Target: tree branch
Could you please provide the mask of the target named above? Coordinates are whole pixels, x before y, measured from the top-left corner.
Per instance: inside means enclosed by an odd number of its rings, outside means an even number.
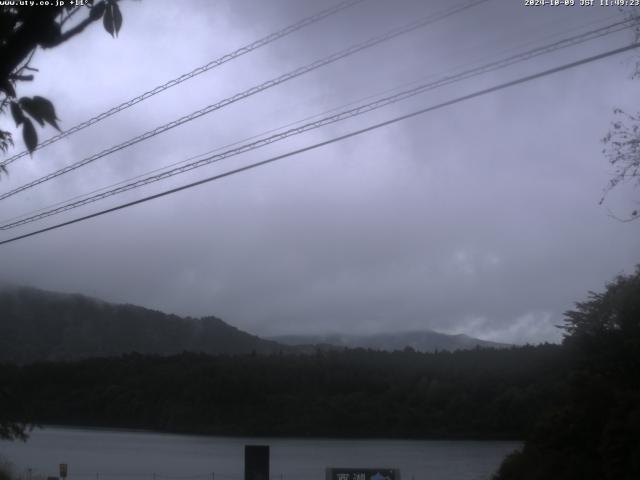
[[[33,81],[34,77],[33,75],[23,75],[13,74],[9,76],[10,79],[16,81]]]
[[[51,48],[59,45],[65,42],[71,38],[85,30],[89,25],[95,21],[100,19],[100,17],[93,17],[90,13],[89,16],[82,21],[74,27],[63,33],[62,33],[55,39],[45,45],[41,44],[42,48]],[[104,1],[93,6],[92,8],[99,8],[99,5],[104,3]]]

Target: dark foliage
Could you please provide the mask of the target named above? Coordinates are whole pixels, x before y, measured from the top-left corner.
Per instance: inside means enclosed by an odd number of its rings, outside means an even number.
[[[575,309],[566,313],[566,336],[563,347],[575,361],[570,373],[569,394],[564,402],[548,410],[540,419],[521,452],[515,453],[504,462],[496,479],[501,480],[575,479],[586,480],[628,480],[640,478],[640,266],[633,275],[619,277],[607,287],[605,293],[591,293],[589,301],[577,303]]]
[[[67,360],[91,356],[106,356],[132,352],[164,354],[175,354],[186,350],[211,353],[265,353],[291,349],[241,331],[214,317],[198,319],[186,319],[130,305],[113,305],[79,295],[62,295],[26,288],[5,288],[0,291],[0,362],[23,363],[48,360]],[[11,385],[0,382],[0,439],[24,439],[26,435],[26,424],[19,422],[11,422],[5,413],[11,411],[15,413],[23,398]]]
[[[17,128],[22,127],[23,140],[29,152],[34,152],[38,143],[38,137],[33,120],[43,127],[46,123],[59,130],[54,105],[48,100],[39,96],[17,98],[16,87],[17,82],[32,81],[37,70],[30,66],[31,57],[37,48],[49,49],[60,45],[84,31],[90,24],[102,18],[105,30],[114,37],[118,34],[123,21],[117,0],[103,0],[96,2],[89,2],[82,6],[77,5],[73,2],[62,2],[59,6],[52,1],[47,5],[28,5],[28,2],[15,2],[16,5],[0,5],[0,93],[2,97],[0,104],[0,113],[5,111],[8,106]],[[12,133],[6,130],[0,129],[0,151],[7,151],[13,144]],[[6,173],[6,166],[1,165],[0,172]]]
[[[87,357],[119,355],[132,352],[156,354],[173,354],[188,351],[217,354],[224,353],[265,353],[294,350],[243,332],[215,317],[207,317],[199,319],[185,318],[131,305],[115,305],[79,295],[58,294],[29,288],[13,287],[0,290],[0,362],[23,363],[51,360],[69,360]]]
[[[101,0],[96,2],[86,2],[81,6],[73,2],[46,2],[50,5],[28,5],[29,2],[7,2],[0,6],[0,115],[9,110],[17,128],[22,127],[22,136],[27,149],[31,154],[38,146],[38,135],[33,123],[34,119],[40,126],[48,124],[59,130],[58,119],[52,102],[40,96],[18,98],[16,88],[18,82],[32,81],[37,70],[30,65],[31,58],[37,48],[49,49],[60,45],[81,33],[91,24],[102,17],[105,30],[115,37],[122,26],[122,17],[117,0]],[[24,437],[24,425],[4,421],[0,410],[0,439],[5,438],[11,439]],[[12,133],[2,127],[0,131],[0,152],[6,152],[14,145]],[[0,163],[0,175],[8,173],[7,165]]]
[[[20,366],[6,364],[0,367],[0,384],[8,385],[23,402],[8,411],[12,419],[45,423],[122,427],[229,435],[438,438],[522,438],[540,412],[563,399],[567,359],[559,345],[544,345],[498,350],[488,349],[424,354],[409,350],[390,353],[358,349],[354,350],[319,352],[314,355],[281,355],[210,356],[190,353],[167,357],[132,354],[117,358],[90,359],[69,363],[42,363]]]

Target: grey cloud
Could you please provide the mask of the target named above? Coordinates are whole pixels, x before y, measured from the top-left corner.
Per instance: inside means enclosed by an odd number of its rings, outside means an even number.
[[[219,182],[0,249],[1,280],[65,291],[77,291],[113,301],[134,303],[186,315],[216,314],[236,326],[261,334],[340,331],[353,333],[428,328],[511,342],[557,341],[563,311],[639,260],[638,225],[615,222],[597,202],[608,177],[599,139],[607,130],[613,106],[633,107],[640,84],[628,79],[630,55],[605,61],[467,102]],[[612,14],[599,10],[526,11],[514,2],[490,2],[481,8],[272,90],[105,159],[86,169],[4,203],[3,218],[56,201],[402,84],[515,51],[516,46],[545,40]],[[167,1],[162,8],[150,8],[147,1],[123,4],[125,23],[121,37],[115,42],[97,28],[75,43],[37,56],[41,72],[31,90],[53,98],[67,126],[321,8],[319,2],[274,2],[193,2],[191,9]],[[372,2],[188,82],[13,166],[11,179],[0,184],[3,190],[44,173],[369,36],[427,12],[424,2]],[[355,128],[622,43],[628,36],[619,36],[426,94],[412,101],[177,178],[89,208],[87,212],[315,142]],[[621,210],[635,195],[628,191],[614,195],[607,206]],[[75,60],[93,51],[81,65]],[[428,4],[432,12],[445,5]]]

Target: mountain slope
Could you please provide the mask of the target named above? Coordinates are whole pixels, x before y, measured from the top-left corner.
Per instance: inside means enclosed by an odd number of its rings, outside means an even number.
[[[49,360],[69,360],[89,357],[118,355],[131,352],[166,355],[189,351],[216,354],[266,353],[292,349],[246,333],[212,316],[199,319],[185,318],[131,305],[115,305],[80,295],[54,293],[26,287],[5,287],[0,288],[0,362],[11,362],[24,363]]]
[[[507,348],[511,345],[482,340],[464,335],[450,335],[427,330],[423,331],[417,331],[394,333],[383,333],[363,336],[334,334],[322,335],[286,335],[271,337],[270,339],[279,343],[292,346],[306,346],[317,345],[321,347],[368,348],[376,350],[393,351],[410,347],[417,351],[424,352],[432,352],[436,350],[446,350],[450,351],[468,349],[472,349],[476,347],[499,348]]]

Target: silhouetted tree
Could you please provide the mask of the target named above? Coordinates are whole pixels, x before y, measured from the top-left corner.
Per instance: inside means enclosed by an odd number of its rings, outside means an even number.
[[[614,171],[600,203],[604,202],[606,195],[613,189],[622,184],[628,183],[636,187],[640,186],[640,114],[630,114],[616,107],[613,114],[617,117],[608,133],[602,140],[605,147],[603,151]],[[640,41],[640,6],[629,10],[628,18],[635,23],[635,42]],[[632,221],[640,218],[640,212],[638,208],[633,208],[628,216],[618,219],[624,221]],[[632,77],[640,80],[640,62],[638,62]]]
[[[30,153],[37,147],[38,137],[33,121],[44,127],[46,123],[58,129],[57,117],[53,103],[44,97],[38,96],[18,98],[16,89],[18,82],[32,81],[37,70],[30,65],[33,54],[37,48],[50,49],[60,45],[79,35],[91,24],[101,19],[107,32],[116,37],[122,25],[122,16],[116,0],[103,0],[96,3],[90,2],[67,2],[59,6],[0,5],[0,114],[9,110],[17,127],[21,127],[24,142]],[[18,422],[11,422],[2,418],[2,413],[6,408],[10,392],[0,390],[0,439],[25,438],[26,424]],[[6,153],[13,144],[12,132],[0,128],[0,150]],[[1,173],[7,173],[6,167],[0,163]]]
[[[105,30],[115,37],[122,26],[122,16],[116,0],[102,0],[96,3],[85,1],[83,5],[70,1],[60,6],[48,6],[6,5],[0,6],[0,91],[4,97],[0,101],[0,112],[10,111],[16,126],[21,127],[25,144],[30,152],[37,147],[38,137],[33,121],[44,127],[45,122],[58,129],[55,109],[50,100],[40,96],[17,98],[16,86],[19,82],[32,81],[37,70],[29,65],[36,48],[50,49],[60,45],[79,35],[91,24],[102,19]],[[9,130],[0,129],[0,149],[6,152],[13,143],[12,134]]]
[[[578,479],[583,480],[628,480],[640,478],[640,265],[633,274],[619,277],[607,285],[603,293],[590,293],[588,301],[577,303],[575,309],[566,313],[566,336],[562,345],[574,360],[570,376],[570,394],[564,404],[554,406],[542,416],[523,449],[507,458],[496,476],[498,480]]]
[[[614,173],[605,190],[605,194],[600,201],[602,205],[608,192],[623,183],[629,183],[636,187],[640,186],[640,116],[627,113],[620,109],[616,109],[614,113],[618,118],[613,123],[611,129],[603,139],[605,147],[604,152],[609,162],[614,168]],[[638,208],[634,208],[626,218],[620,219],[624,221],[631,221],[640,218]]]

